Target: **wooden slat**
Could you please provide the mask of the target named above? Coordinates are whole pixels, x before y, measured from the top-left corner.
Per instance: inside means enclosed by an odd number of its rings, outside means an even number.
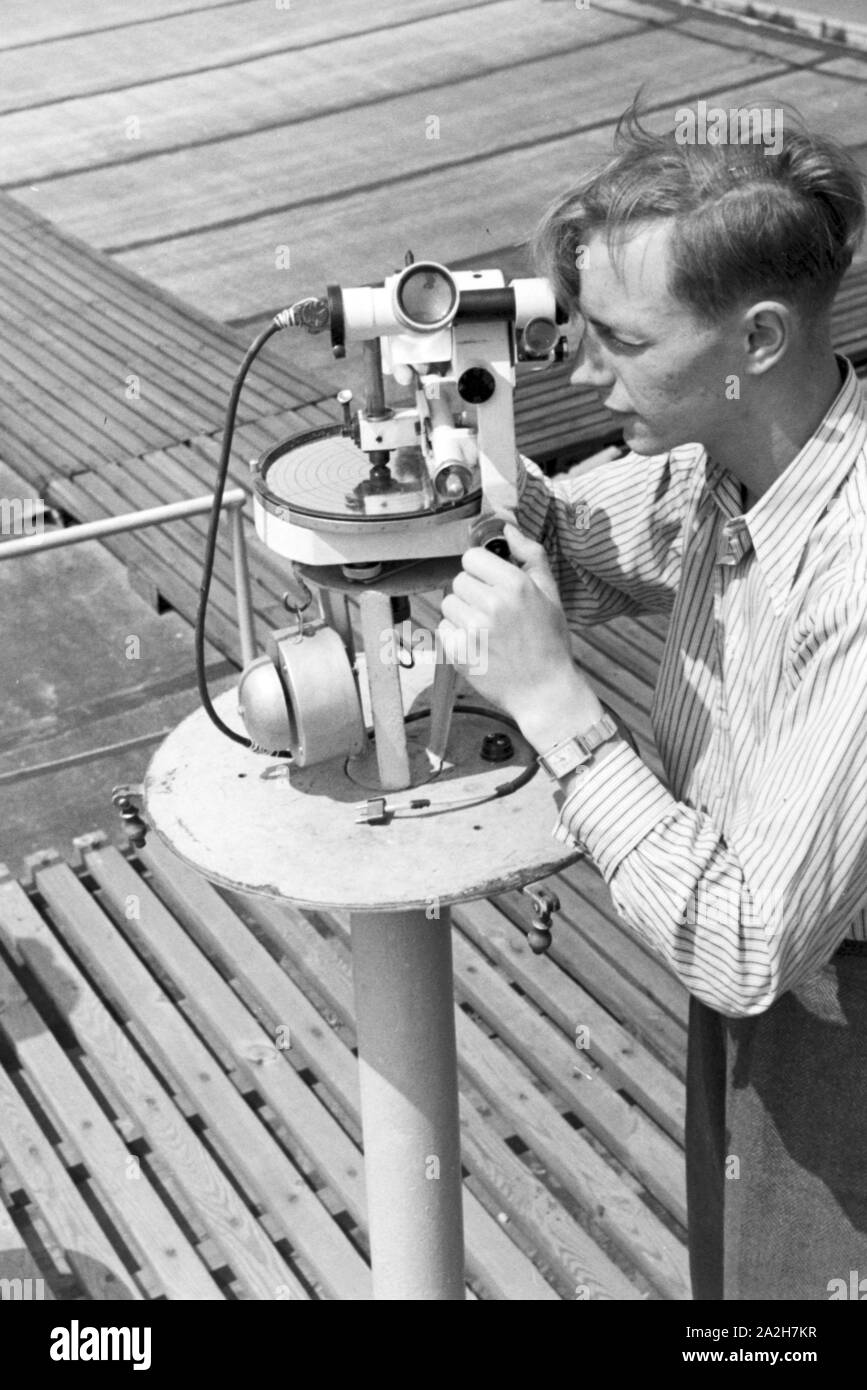
[[[579,666],[591,681],[601,700],[615,710],[624,720],[642,746],[642,752],[657,775],[662,774],[654,746],[653,730],[648,711],[649,707],[648,690],[644,682],[636,681],[628,667],[621,668],[600,646],[584,640],[582,634],[575,634],[572,641],[573,656]]]
[[[452,910],[454,923],[570,1037],[579,1038],[578,1029],[587,1029],[586,1050],[615,1089],[624,1091],[682,1146],[684,1141],[684,1089],[667,1068],[583,988],[546,955],[538,956],[530,950],[522,933],[488,901],[456,905]],[[575,1054],[580,1063],[584,1052]]]
[[[466,1268],[494,1298],[507,1301],[560,1301],[560,1295],[533,1263],[509,1238],[493,1216],[465,1184],[463,1190],[463,1214]]]
[[[464,1161],[492,1195],[511,1228],[518,1228],[541,1258],[561,1275],[568,1296],[595,1300],[638,1301],[649,1295],[636,1280],[628,1279],[526,1164],[517,1157],[509,1143],[474,1108],[468,1100],[463,1100],[461,1107],[461,1144]]]
[[[106,1237],[54,1149],[23,1101],[10,1078],[0,1067],[0,1129],[3,1146],[22,1186],[39,1208],[82,1286],[94,1300],[140,1301],[143,1295]]]
[[[207,335],[188,323],[185,332],[178,329],[174,316],[127,293],[128,285],[109,263],[97,270],[88,259],[79,264],[74,243],[57,243],[37,223],[32,241],[23,247],[19,239],[0,232],[0,246],[8,257],[6,266],[0,265],[0,279],[9,315],[28,326],[35,320],[50,321],[57,337],[93,343],[109,350],[117,359],[119,369],[113,373],[112,386],[122,374],[119,367],[129,370],[144,363],[156,364],[164,379],[213,413],[212,425],[222,418],[231,383],[241,359],[240,341],[228,346],[220,333]],[[258,363],[248,376],[238,411],[238,423],[272,411],[285,401],[286,383],[269,378],[263,390],[261,367]],[[62,271],[55,263],[58,250],[62,251]]]
[[[407,246],[443,261],[477,254],[480,233],[476,219],[467,217],[464,203],[454,189],[470,178],[484,189],[484,227],[494,246],[526,239],[539,211],[562,186],[597,164],[610,152],[613,118],[624,104],[603,63],[594,80],[593,110],[610,123],[574,135],[569,117],[561,118],[560,133],[535,141],[517,136],[514,149],[493,151],[482,160],[471,157],[452,168],[427,169],[428,160],[396,173],[385,186],[337,188],[327,201],[293,208],[290,235],[285,210],[217,230],[207,230],[121,253],[118,260],[206,309],[230,319],[245,317],[263,304],[278,304],[284,293],[279,271],[262,254],[262,247],[289,243],[296,248],[300,281],[311,291],[336,277],[344,284],[362,283],[400,261]],[[737,103],[740,85],[766,76],[795,91],[797,81],[785,80],[786,63],[726,50],[721,54],[700,43],[690,64],[690,87],[683,100],[695,93]],[[636,75],[652,66],[654,49],[667,35],[650,34],[618,44],[618,60],[633,43]],[[323,218],[334,224],[353,227],[353,238],[338,250],[320,235]],[[854,82],[838,96],[860,113],[862,94]],[[436,209],[435,228],[425,245],[419,245],[419,227],[431,227],[431,209]],[[678,63],[687,55],[678,50]]]
[[[163,994],[155,980],[65,865],[60,865],[40,872],[37,883],[65,936],[110,997],[117,1001],[141,1029],[162,1069],[190,1097],[260,1201],[316,1273],[331,1298],[369,1299],[369,1272],[357,1252],[220,1069],[214,1057],[177,1011],[166,1009]],[[237,1067],[248,1074],[253,1067],[257,1088],[286,1120],[287,1098],[306,1126],[328,1131],[334,1124],[294,1075],[259,1026],[205,963],[196,993],[189,1003],[199,1013],[206,1013],[211,1026],[226,1024]],[[123,917],[129,892],[137,895],[150,949],[154,949],[167,930],[172,932],[171,978],[182,980],[185,957],[196,948],[184,941],[137,875],[124,880],[119,914]],[[110,899],[118,875],[109,851],[89,858],[90,868],[100,867],[101,881]],[[317,1161],[322,1162],[323,1143],[317,1146]],[[263,1064],[264,1059],[274,1059],[275,1069]]]
[[[131,1162],[139,1166],[61,1049],[37,1011],[4,963],[0,960],[0,1029],[14,1050],[17,1059],[43,1103],[56,1129],[73,1141],[84,1157],[94,1184],[128,1242],[140,1253],[143,1263],[150,1266],[163,1289],[174,1299],[216,1300],[222,1297],[219,1287],[188,1242],[178,1223],[165,1207],[143,1171],[134,1182],[127,1177]]]
[[[29,409],[24,403],[25,399],[17,388],[7,383],[3,389],[4,405],[0,409],[0,424],[2,431],[0,442],[0,458],[19,473],[32,486],[40,491],[54,474],[67,475],[89,467],[93,464],[93,452],[72,434],[59,438],[53,421]]]
[[[184,150],[267,129],[289,130],[299,122],[337,110],[353,110],[361,121],[369,108],[404,94],[430,93],[433,111],[452,85],[488,73],[498,73],[507,88],[538,58],[570,50],[585,52],[612,37],[637,30],[647,22],[644,14],[629,16],[591,5],[578,19],[568,3],[553,3],[529,12],[523,0],[503,0],[494,4],[465,7],[448,16],[432,7],[394,27],[377,23],[373,31],[342,39],[333,32],[327,44],[326,73],[322,61],[301,61],[290,45],[272,55],[183,77],[156,76],[146,83],[143,72],[127,90],[0,115],[0,184],[45,182],[55,176],[170,150]],[[125,137],[130,112],[141,122],[142,139],[137,143]],[[286,35],[291,44],[296,32],[294,22]],[[676,24],[676,15],[668,14],[662,22]],[[4,90],[0,112],[10,97]],[[4,64],[0,52],[0,83]]]
[[[358,1152],[332,1123],[322,1116],[303,1085],[275,1089],[270,1069],[254,1072],[254,1082],[316,1166],[321,1168],[359,1225],[366,1227],[366,1206]],[[342,1107],[359,1123],[357,1067],[345,1046],[323,1034],[322,1022],[285,983],[272,960],[256,949],[240,923],[234,923],[235,950],[232,966],[249,984],[254,953],[260,970],[266,974],[269,988],[264,994],[254,991],[276,1026],[290,1018],[293,1026],[300,1011],[306,1013],[307,1028],[316,1041],[306,1050],[309,1064],[324,1075]],[[171,919],[152,902],[147,931],[148,945],[155,945],[154,915],[158,918],[164,935],[163,962],[199,1010],[209,990],[215,999],[207,1017],[242,1067],[251,1045],[241,1043],[242,1008],[204,963],[204,957],[170,924]],[[470,1193],[466,1195],[468,1227],[483,1252],[476,1259],[481,1278],[502,1297],[557,1298],[556,1294],[525,1259],[520,1258]],[[88,856],[87,862],[107,892],[108,900],[118,906],[133,883],[141,883],[113,850]],[[207,934],[209,947],[217,950],[232,929],[227,908],[220,917],[220,940],[203,914],[197,917],[198,932]],[[286,1086],[286,1073],[282,1068],[278,1079]],[[298,1044],[303,1048],[304,1031]]]
[[[602,1231],[666,1298],[688,1298],[689,1284],[684,1247],[643,1204],[636,1190],[610,1169],[582,1135],[574,1130],[546,1098],[529,1086],[524,1076],[484,1034],[459,1012],[457,1016],[458,1043],[464,1070],[497,1108],[506,1115],[558,1180],[568,1186],[598,1230]]]
[[[151,573],[165,599],[192,622],[196,615],[205,546],[206,521],[192,519],[104,538],[104,545],[142,572]],[[121,468],[77,474],[74,480],[59,480],[48,485],[47,494],[53,504],[82,522],[178,500],[181,494],[160,489],[151,473],[143,469],[140,478]],[[239,649],[233,572],[228,529],[223,522],[219,531],[208,617],[215,644],[236,658]],[[265,637],[264,615],[270,615],[283,590],[292,587],[290,574],[273,559],[262,555],[249,518],[244,523],[251,545],[250,564],[254,612],[260,639]],[[185,495],[205,495],[206,487],[185,489]]]
[[[611,913],[610,894],[598,871],[585,860],[578,860],[564,870],[557,877],[562,910],[574,925],[574,929],[593,943],[601,955],[617,966],[622,978],[643,990],[685,1029],[688,1015],[688,993],[684,986],[657,955],[650,950],[622,921]],[[607,930],[600,930],[603,912],[614,916]]]
[[[682,1155],[671,1140],[639,1111],[601,1081],[601,1073],[591,1059],[576,1052],[573,1039],[566,1040],[560,1031],[530,1010],[480,952],[458,937],[454,941],[455,970],[459,994],[516,1054],[530,1059],[533,1071],[620,1163],[624,1164],[684,1227],[686,1223],[686,1199]]]
[[[44,1272],[36,1262],[14,1223],[3,1199],[3,1175],[0,1171],[0,1280],[21,1280],[22,1301],[26,1290],[33,1297],[40,1297],[47,1301],[55,1301],[55,1295]],[[12,1292],[3,1294],[4,1299],[15,1297]],[[14,1285],[3,1285],[4,1288],[14,1289]],[[5,1078],[0,1070],[0,1076],[5,1084]]]
[[[345,1045],[323,1024],[322,1017],[264,948],[251,939],[249,930],[203,877],[186,867],[153,839],[142,857],[156,875],[161,896],[211,956],[216,955],[229,973],[243,981],[275,1029],[291,1020],[291,1047],[316,1074],[322,1077],[357,1127],[360,1122],[357,1064]],[[527,1298],[552,1297],[550,1288],[479,1205],[475,1197],[465,1189],[464,1198],[468,1270],[503,1298]]]
[[[636,623],[636,627],[649,633],[659,644],[663,644],[667,634],[669,623],[669,613],[648,612],[637,615],[629,621]]]
[[[596,48],[582,21],[555,8],[530,22],[524,9],[525,39],[520,79],[545,92],[544,102],[516,102],[512,74],[497,72],[465,79],[446,69],[438,91],[390,93],[388,102],[354,111],[350,97],[342,110],[298,122],[290,142],[281,126],[189,149],[178,148],[115,167],[99,168],[40,184],[37,195],[22,185],[17,196],[72,232],[100,247],[125,250],[154,241],[161,242],[227,223],[266,219],[278,209],[285,220],[283,236],[260,238],[261,253],[289,240],[304,258],[305,246],[286,229],[285,219],[312,198],[318,207],[384,180],[378,168],[382,149],[388,148],[387,182],[400,185],[422,166],[429,170],[471,162],[473,167],[515,145],[540,144],[616,119],[623,105],[623,92],[636,90],[651,63],[664,70],[678,63],[688,66],[691,81],[705,90],[742,84],[787,67],[778,55],[795,51],[800,61],[806,56],[800,45],[769,38],[754,52],[689,37],[687,24],[630,33]],[[440,119],[440,138],[425,138],[429,112]],[[589,6],[587,30],[612,22]],[[548,46],[535,39],[536,29],[556,25]],[[616,61],[620,83],[610,83],[610,64]],[[182,200],[174,195],[178,179],[189,192]],[[582,106],[574,105],[575,89],[582,91]],[[462,41],[471,49],[473,37],[462,34]],[[429,59],[436,63],[436,40]],[[210,178],[201,177],[204,161]],[[516,52],[512,29],[512,62]]]
[[[49,42],[84,31],[91,35],[131,23],[136,26],[146,19],[166,17],[175,12],[186,12],[214,8],[208,0],[138,0],[131,16],[128,0],[101,0],[96,13],[91,0],[44,0],[36,8],[26,0],[4,0],[4,25],[0,43],[0,51]]]
[[[111,450],[111,457],[120,457],[216,427],[220,417],[216,408],[166,390],[155,373],[149,375],[133,350],[129,355],[116,355],[79,337],[73,342],[63,342],[52,324],[14,325],[11,321],[3,333],[9,344],[9,356],[21,360],[16,376],[19,380],[27,372],[38,382],[47,378],[46,385],[82,409],[89,409],[95,419],[101,410],[104,426],[98,437],[111,439],[112,431],[120,432],[122,422],[131,422],[127,433],[120,436],[118,447]],[[138,400],[126,395],[129,375],[137,377]]]
[[[206,516],[172,521],[159,528],[148,528],[132,534],[147,549],[162,557],[170,556],[178,580],[193,599],[192,606],[188,598],[183,610],[187,616],[194,612],[201,580],[208,520]],[[78,476],[73,482],[99,500],[109,516],[110,508],[122,512],[148,508],[171,501],[181,500],[184,494],[161,487],[159,473],[146,467],[134,472],[128,468],[118,467]],[[230,620],[235,611],[230,535],[226,520],[222,520],[219,528],[215,567],[216,588],[222,586],[219,593],[215,593],[215,607],[222,608]],[[269,581],[269,566],[264,566],[253,577],[254,611],[279,600],[279,584]],[[186,495],[203,495],[197,487],[188,488]],[[249,517],[245,525],[252,531]],[[116,539],[122,540],[125,532]]]
[[[649,651],[646,645],[643,650],[624,635],[614,621],[581,629],[580,638],[583,647],[595,647],[609,661],[624,669],[634,682],[634,695],[636,702],[649,713],[659,669],[659,651]]]
[[[589,940],[577,930],[574,912],[568,906],[563,911],[568,928],[554,932],[549,955],[575,979],[605,1008],[630,1025],[645,1044],[680,1078],[685,1074],[686,1038],[682,1025],[639,987],[621,977],[618,967],[600,954],[595,939]],[[493,899],[526,932],[533,924],[532,912],[519,894],[506,894]],[[593,922],[598,937],[602,937],[613,928],[610,921],[599,912]],[[587,921],[590,914],[582,909],[581,922]],[[563,901],[568,891],[568,884],[564,884]],[[561,880],[554,881],[559,893]]]
[[[82,1047],[122,1099],[124,1110],[138,1125],[141,1132],[164,1163],[236,1276],[244,1282],[252,1298],[272,1299],[286,1286],[297,1300],[306,1298],[305,1290],[291,1269],[287,1266],[236,1191],[134,1047],[114,1021],[88,981],[16,884],[17,891],[4,901],[3,937],[16,951],[48,991],[59,977],[66,981],[62,995],[54,995],[54,1004]],[[69,911],[75,912],[75,904],[70,898]]]
[[[215,486],[215,470],[186,445],[145,455],[139,477],[143,489],[157,502],[166,503],[187,497],[204,495]],[[257,537],[248,506],[244,527],[254,604],[258,607],[277,604],[283,592],[294,586],[293,573],[290,562],[267,549]],[[201,572],[209,517],[191,518],[188,537],[197,536],[197,541],[190,540],[189,549],[195,572]],[[231,575],[231,544],[223,526],[218,549],[226,579]],[[246,480],[249,491],[249,472]]]
[[[500,1140],[464,1095],[460,1097],[463,1154],[476,1174],[496,1194],[511,1220],[563,1275],[569,1288],[576,1284],[589,1291],[589,1298],[636,1298],[635,1286],[629,1284],[621,1271],[550,1193]],[[354,1017],[350,961],[335,937],[326,942],[310,924],[305,915],[287,905],[276,906],[264,900],[246,900],[245,906],[277,950],[286,953],[304,981],[308,979],[329,1005],[347,1023]]]
[[[133,328],[138,322],[154,323],[175,340],[199,350],[207,361],[210,354],[222,362],[231,382],[239,363],[239,348],[246,347],[247,335],[241,337],[218,320],[206,316],[194,306],[181,301],[90,247],[86,242],[69,235],[7,195],[0,193],[0,249],[17,264],[35,262],[48,284],[59,282],[77,287],[92,300],[97,291],[122,302]],[[259,381],[267,383],[270,408],[290,408],[319,397],[320,388],[293,364],[284,362],[282,352],[269,344],[249,373],[248,383],[254,389]]]
[[[687,1298],[689,1285],[683,1244],[641,1202],[638,1184],[607,1165],[581,1133],[575,1131],[546,1096],[529,1084],[526,1075],[504,1049],[495,1045],[477,1024],[459,1009],[455,1013],[460,1067],[487,1098],[514,1125],[559,1181],[566,1183],[596,1227],[605,1234],[659,1291],[669,1298]],[[350,940],[342,914],[328,913],[327,918]]]
[[[669,615],[661,613],[639,615],[635,618],[624,616],[619,617],[607,626],[640,652],[646,652],[654,663],[658,664],[662,657],[669,623]]]
[[[239,340],[220,327],[182,309],[100,259],[19,210],[10,214],[10,200],[0,199],[0,256],[5,242],[9,260],[0,270],[0,308],[7,326],[0,348],[1,442],[4,459],[38,487],[57,475],[70,475],[200,435],[222,425],[229,386],[243,356]],[[336,406],[304,414],[299,387],[310,401],[322,394],[268,356],[253,371],[239,411],[239,426],[251,425],[263,412],[269,419],[300,405],[299,428],[312,427],[334,417]],[[124,312],[103,335],[92,282]],[[140,400],[125,399],[125,382],[130,372],[140,376]]]
[[[116,358],[118,370],[113,371],[112,387],[122,380],[121,366],[159,383],[180,399],[193,398],[218,420],[224,411],[230,382],[228,372],[209,365],[204,351],[184,347],[151,320],[133,320],[123,305],[85,288],[50,279],[42,269],[16,256],[9,267],[0,266],[0,293],[3,297],[5,316],[28,332],[35,320],[50,320],[52,334],[50,342],[99,347]],[[244,395],[239,420],[273,409],[271,401],[257,392],[253,383]],[[93,368],[102,382],[110,379],[104,368]]]
[[[165,6],[166,17],[156,16],[148,22],[132,25],[128,2],[120,20],[120,0],[111,0],[119,22],[111,26],[101,14],[86,21],[83,16],[84,0],[78,0],[79,21],[71,27],[49,12],[42,30],[29,19],[9,32],[4,21],[5,45],[10,45],[9,33],[23,33],[30,48],[0,52],[0,85],[6,109],[38,104],[61,96],[131,87],[152,78],[219,68],[288,49],[297,53],[296,62],[316,64],[316,52],[307,56],[303,50],[330,43],[346,34],[365,34],[380,28],[398,29],[420,15],[440,14],[472,8],[467,0],[382,0],[374,11],[359,10],[356,0],[331,0],[327,8],[308,0],[290,0],[290,9],[260,0],[245,0],[207,5],[207,23],[199,12],[203,0],[182,7],[183,12],[172,18],[169,12],[180,7],[179,0],[170,0]],[[49,49],[38,40],[43,37],[54,37]]]
[[[353,110],[351,100],[330,115],[315,116],[292,127],[290,140],[283,125],[187,149],[180,149],[40,183],[37,196],[24,184],[15,194],[24,205],[32,205],[68,231],[101,248],[120,252],[178,237],[197,241],[203,229],[263,222],[257,259],[272,273],[274,282],[287,273],[275,265],[275,249],[287,242],[305,282],[309,249],[295,234],[295,216],[306,203],[321,208],[351,192],[386,181],[398,185],[421,169],[434,170],[494,155],[515,141],[547,140],[571,126],[563,117],[576,86],[589,85],[588,103],[600,98],[602,114],[614,119],[618,97],[601,81],[596,49],[585,45],[573,22],[569,41],[552,42],[550,53],[536,65],[528,54],[521,80],[544,82],[549,99],[529,105],[515,102],[512,74],[499,73],[451,83],[434,91],[390,96],[388,101]],[[636,39],[617,43],[618,58],[636,75],[644,62]],[[678,35],[660,35],[662,63],[685,43]],[[711,71],[705,46],[691,45],[690,59]],[[439,138],[426,138],[426,122],[431,111],[441,123]],[[275,225],[279,214],[283,232],[272,240],[265,228]],[[177,179],[190,191],[184,199],[176,198]],[[388,148],[387,173],[380,169],[382,149]],[[743,59],[731,68],[736,75],[746,68]]]
[[[9,329],[4,352],[0,353],[0,384],[13,387],[14,397],[6,395],[3,420],[8,421],[14,410],[28,421],[35,415],[50,430],[59,457],[72,446],[84,459],[80,466],[98,467],[173,441],[183,431],[168,423],[154,403],[145,406],[138,420],[124,403],[126,386],[124,376],[116,376],[113,392],[88,381],[85,389],[87,362],[81,359],[77,371],[71,366],[76,354],[41,351],[35,337],[29,351],[24,346],[28,336]],[[147,392],[147,381],[142,381],[142,389]]]

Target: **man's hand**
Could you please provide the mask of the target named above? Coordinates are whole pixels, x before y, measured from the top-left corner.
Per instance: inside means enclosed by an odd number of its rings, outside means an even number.
[[[463,568],[443,602],[439,636],[445,656],[457,666],[481,695],[510,714],[531,743],[540,750],[593,724],[601,717],[602,707],[589,685],[573,665],[567,621],[543,547],[524,536],[515,526],[507,525],[504,534],[515,563],[510,563],[481,548],[470,548],[463,556]],[[468,653],[479,654],[470,662]]]

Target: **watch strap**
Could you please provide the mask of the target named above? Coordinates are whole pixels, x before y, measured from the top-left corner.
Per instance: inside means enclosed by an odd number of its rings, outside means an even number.
[[[552,779],[559,780],[593,760],[594,753],[604,743],[619,736],[618,724],[609,712],[605,711],[600,720],[579,735],[573,735],[559,742],[538,757],[538,762]]]

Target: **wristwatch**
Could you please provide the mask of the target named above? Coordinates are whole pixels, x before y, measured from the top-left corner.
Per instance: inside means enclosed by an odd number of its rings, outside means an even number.
[[[618,725],[609,713],[605,712],[600,720],[579,736],[572,736],[561,741],[537,757],[539,764],[553,780],[559,780],[567,776],[580,767],[592,761],[595,751],[604,743],[620,735]]]

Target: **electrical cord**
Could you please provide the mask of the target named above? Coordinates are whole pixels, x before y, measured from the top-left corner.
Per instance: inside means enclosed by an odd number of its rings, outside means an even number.
[[[207,607],[212,579],[223,496],[228,473],[240,394],[250,367],[268,340],[279,331],[288,327],[303,327],[312,333],[319,333],[328,325],[327,308],[324,302],[313,297],[306,297],[275,315],[272,321],[255,339],[247,350],[233,383],[226,411],[221,450],[206,543],[195,630],[195,659],[197,688],[202,705],[212,723],[230,740],[248,748],[254,747],[251,740],[228,727],[217,713],[210,698],[205,673],[205,632]],[[293,757],[290,750],[280,750],[272,756]]]
[[[419,818],[422,814],[435,815],[454,810],[478,806],[513,793],[531,781],[538,771],[538,762],[534,757],[526,767],[510,780],[496,785],[492,790],[468,796],[437,801],[417,796],[401,802],[388,802],[386,795],[372,796],[365,801],[356,803],[355,808],[359,813],[355,823],[386,823],[395,818]],[[456,705],[454,712],[494,718],[520,734],[519,725],[510,717],[499,711],[484,706],[468,705]],[[428,717],[432,710],[424,709],[410,714],[404,719],[407,724]],[[429,785],[437,780],[434,776],[421,786]],[[371,734],[371,742],[376,736]]]
[[[195,659],[197,688],[202,705],[212,723],[228,738],[244,747],[253,747],[252,741],[227,726],[215,710],[208,691],[205,670],[205,633],[207,609],[212,579],[223,496],[228,473],[240,394],[250,367],[267,341],[279,331],[293,322],[291,309],[278,315],[256,338],[247,350],[233,383],[226,411],[221,450],[214,489],[214,498],[207,535],[195,630]],[[274,756],[288,756],[284,753]]]
[[[195,659],[197,688],[202,705],[212,723],[228,738],[244,747],[253,748],[253,741],[228,727],[217,713],[210,698],[205,673],[205,632],[207,607],[212,579],[223,496],[228,473],[240,394],[251,365],[269,339],[278,332],[289,327],[303,327],[312,333],[319,333],[327,326],[328,312],[324,301],[311,297],[306,297],[275,315],[272,321],[254,340],[247,350],[234,380],[227,405],[212,508],[207,535],[195,630]],[[293,757],[289,750],[281,750],[272,756]]]

